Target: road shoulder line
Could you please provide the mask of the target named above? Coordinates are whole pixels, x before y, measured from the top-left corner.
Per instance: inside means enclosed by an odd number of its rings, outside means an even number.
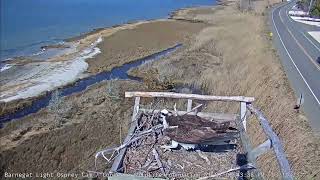
[[[284,43],[280,35],[277,27],[274,20],[274,14],[275,10],[276,10],[286,5],[287,4],[284,4],[272,10],[271,14],[272,18],[272,21],[275,29],[280,41],[281,41],[281,43],[289,57],[291,61],[301,77],[304,82],[307,86],[310,91],[316,100],[319,106],[320,104],[320,102],[314,93],[304,77],[294,61],[293,60]]]

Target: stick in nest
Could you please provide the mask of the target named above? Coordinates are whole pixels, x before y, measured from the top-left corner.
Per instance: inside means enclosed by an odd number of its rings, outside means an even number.
[[[108,148],[104,150],[97,152],[95,156],[95,167],[97,170],[97,160],[99,156],[101,156],[109,163],[116,158],[119,154],[120,150],[129,146],[135,143],[138,145],[137,141],[138,141],[143,137],[152,133],[154,133],[163,128],[163,126],[162,124],[154,126],[152,126],[152,123],[150,120],[152,121],[155,115],[155,113],[152,113],[151,120],[149,116],[141,125],[138,119],[141,118],[141,114],[138,114],[134,121],[137,124],[135,125],[136,129],[127,142],[125,142],[118,147],[114,148]],[[150,126],[149,127],[148,125],[148,130],[144,131],[139,131],[145,124],[146,122],[147,124],[149,119]],[[108,159],[105,155],[105,153],[111,154],[111,155]],[[150,127],[151,125],[151,128],[149,128]]]
[[[151,164],[152,162],[153,164],[153,160],[149,159],[147,159],[147,160],[143,166],[142,165],[141,169],[144,169],[150,166]]]
[[[208,157],[199,150],[196,150],[196,151],[200,157],[201,158],[205,160],[208,165],[211,165],[211,163]]]
[[[203,177],[196,179],[199,180],[205,180],[215,178],[222,175],[232,172],[243,170],[257,169],[250,163],[239,167],[230,169],[226,171],[224,171],[220,173],[210,176]]]
[[[184,114],[183,115],[189,114],[189,113],[194,111],[202,106],[204,104],[200,104],[198,105],[189,111],[188,111]]]
[[[163,125],[160,124],[160,125],[155,126],[150,129],[146,131],[141,132],[133,134],[129,140],[118,147],[114,148],[108,148],[104,150],[97,152],[95,156],[95,167],[97,168],[96,164],[97,162],[97,158],[101,155],[108,163],[115,159],[118,155],[121,149],[122,149],[129,146],[130,145],[134,142],[138,141],[139,140],[145,136],[151,134],[149,133],[155,132],[155,131],[163,128]],[[112,153],[109,159],[105,155],[105,153],[109,153],[109,155],[112,151]]]
[[[156,107],[157,109],[158,103],[159,102],[158,100],[155,104],[155,105],[152,111],[152,115],[150,116],[149,114],[145,121],[141,124],[139,126],[139,122],[138,121],[137,128],[138,126],[137,130],[139,130],[146,125],[147,129],[148,129],[153,126],[153,122],[156,112],[155,114]]]
[[[156,149],[154,147],[152,151],[154,157],[155,157],[157,163],[160,168],[162,174],[166,177],[167,175],[165,171],[165,169],[161,161],[158,153]]]
[[[174,116],[178,116],[177,110],[176,107],[176,102],[174,105]]]

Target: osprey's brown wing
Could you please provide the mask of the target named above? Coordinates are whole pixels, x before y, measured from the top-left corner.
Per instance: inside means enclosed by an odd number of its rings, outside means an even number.
[[[203,125],[202,119],[201,121],[200,117],[191,115],[185,115],[181,116],[171,116],[167,117],[167,121],[170,126],[178,126],[187,124],[187,125],[196,127],[201,126],[202,123]]]
[[[182,116],[171,116],[167,117],[167,121],[170,126],[177,126],[181,127],[182,126],[196,128],[209,127],[214,130],[217,130],[224,131],[228,129],[230,125],[230,122],[219,123],[207,120],[202,118],[198,116],[192,115],[184,115]]]
[[[171,139],[182,143],[193,144],[208,144],[216,142],[226,141],[237,137],[238,133],[237,131],[229,130],[226,131],[214,130],[208,127],[204,127],[198,128],[193,129],[184,127],[179,127],[175,128],[165,129],[165,135],[167,135]]]

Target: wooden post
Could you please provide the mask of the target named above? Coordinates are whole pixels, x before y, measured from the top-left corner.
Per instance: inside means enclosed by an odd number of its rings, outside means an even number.
[[[121,149],[118,155],[115,159],[110,170],[111,173],[115,173],[118,172],[119,167],[121,167],[121,164],[125,155],[127,148],[128,147]],[[135,100],[131,122],[137,121],[136,120],[137,116],[139,113],[139,109],[140,97],[136,97]],[[131,123],[128,134],[124,141],[124,142],[128,142],[133,134],[136,128],[136,124],[138,123]]]
[[[257,159],[257,157],[261,155],[267,151],[271,149],[272,145],[272,141],[271,143],[270,139],[267,140],[263,143],[259,145],[255,148],[254,148],[250,154],[253,157],[251,158]]]
[[[131,122],[135,121],[136,115],[138,114],[139,110],[140,97],[136,97],[135,100],[135,102],[133,112],[131,121],[133,121]]]
[[[246,126],[247,123],[246,120],[247,119],[246,114],[247,109],[246,104],[245,102],[241,102],[240,105],[240,116],[243,126],[243,127],[246,132],[247,127]]]
[[[192,107],[192,100],[190,99],[188,99],[187,108],[187,112],[191,111]]]
[[[249,110],[255,114],[260,122],[261,125],[265,133],[270,140],[271,140],[273,149],[277,158],[277,160],[279,164],[283,179],[289,180],[293,180],[293,174],[291,170],[289,162],[286,157],[284,149],[280,140],[276,133],[273,131],[268,121],[264,115],[259,110],[255,108],[250,104],[247,105],[247,106]]]
[[[118,169],[121,168],[123,160],[124,157],[127,149],[127,147],[126,147],[122,149],[121,149],[118,155],[115,159],[109,172],[112,173],[116,173],[120,170]],[[130,141],[131,138],[136,128],[136,123],[131,123],[131,125],[128,131],[128,134],[125,139],[124,142],[126,142]],[[136,114],[139,115],[141,114]]]
[[[251,155],[252,150],[252,146],[249,138],[247,134],[244,129],[242,120],[238,117],[236,122],[239,129],[241,142],[245,152],[247,155],[247,159],[248,163],[252,163],[256,168],[256,159]],[[261,172],[257,169],[251,173],[253,173],[254,180],[255,179],[262,179]]]
[[[240,133],[240,138],[242,142],[242,144],[244,151],[248,153],[252,152],[252,148],[250,140],[244,129],[242,120],[239,117],[236,122]],[[255,159],[250,159],[248,156],[248,161],[251,163],[255,164]]]

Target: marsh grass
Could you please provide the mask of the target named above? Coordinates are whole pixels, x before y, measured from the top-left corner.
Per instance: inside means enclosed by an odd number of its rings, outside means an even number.
[[[54,119],[58,126],[62,125],[62,124],[66,123],[66,120],[69,119],[72,114],[71,111],[73,107],[71,104],[67,103],[67,101],[66,101],[64,96],[63,98],[58,90],[57,90],[52,93],[51,100],[49,101],[48,110],[54,116],[53,120]]]
[[[170,57],[139,68],[136,72],[137,75],[144,73],[142,77],[148,76],[148,78],[154,77],[154,79],[168,79],[185,84],[198,86],[205,94],[231,96],[235,95],[252,96],[256,98],[254,105],[260,108],[269,120],[274,130],[282,141],[288,158],[296,178],[301,179],[319,177],[320,158],[320,143],[319,138],[313,134],[308,122],[303,113],[297,113],[293,108],[296,102],[296,98],[288,83],[288,81],[270,40],[269,31],[265,22],[267,21],[266,17],[258,13],[252,12],[240,13],[236,6],[227,6],[223,10],[219,10],[214,13],[190,18],[202,18],[212,25],[204,29],[189,42],[185,45],[184,49],[175,53]],[[276,159],[271,151],[258,158],[258,162],[259,166],[268,179],[280,179],[280,173]],[[264,142],[266,137],[258,121],[251,115],[248,122],[249,135],[254,146]],[[230,103],[214,102],[206,105],[206,111],[227,112],[239,112],[239,105]],[[155,73],[148,72],[151,68]]]
[[[122,99],[120,97],[120,91],[118,83],[115,83],[120,79],[115,78],[110,80],[109,80],[106,85],[106,95],[112,99],[113,100],[118,100]]]

